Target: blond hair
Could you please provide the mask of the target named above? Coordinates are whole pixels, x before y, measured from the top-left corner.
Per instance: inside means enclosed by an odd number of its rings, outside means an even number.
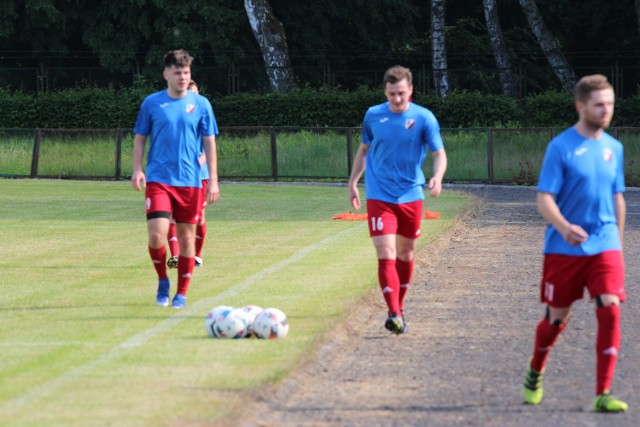
[[[607,77],[598,73],[593,75],[588,75],[581,78],[577,83],[575,87],[575,100],[584,103],[588,101],[591,95],[591,92],[598,90],[613,89],[612,85],[608,81]]]

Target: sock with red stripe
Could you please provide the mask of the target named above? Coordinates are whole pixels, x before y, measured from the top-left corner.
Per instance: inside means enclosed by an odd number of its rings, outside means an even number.
[[[178,274],[177,293],[185,296],[188,290],[192,276],[195,264],[195,257],[186,258],[188,257],[179,256],[178,261]]]
[[[166,248],[164,245],[159,248],[155,249],[150,247],[148,248],[151,259],[158,275],[159,280],[164,280],[168,278],[167,274],[166,259],[167,255]]]
[[[168,242],[171,255],[172,256],[178,256],[179,254],[179,243],[177,238],[176,229],[176,224],[174,223],[170,223],[168,234]]]
[[[394,312],[400,315],[399,296],[399,292],[400,284],[396,267],[396,259],[378,259],[378,275],[380,287],[381,289],[390,314]]]
[[[597,359],[597,368],[596,395],[602,394],[605,390],[609,390],[613,379],[616,364],[621,341],[620,316],[620,305],[608,305],[610,306],[596,308],[596,315],[598,324],[596,345]]]
[[[538,324],[536,331],[533,355],[530,365],[531,368],[538,372],[542,372],[545,366],[548,355],[560,333],[566,328],[565,322],[557,326],[552,324],[544,317]]]
[[[195,238],[196,256],[201,257],[205,239],[207,232],[207,226],[206,221],[205,223],[197,225],[196,230],[196,234]]]
[[[396,268],[399,279],[400,286],[399,291],[399,306],[400,310],[404,310],[404,302],[408,291],[412,276],[414,265],[414,261],[412,260],[407,262],[400,259],[396,259]]]

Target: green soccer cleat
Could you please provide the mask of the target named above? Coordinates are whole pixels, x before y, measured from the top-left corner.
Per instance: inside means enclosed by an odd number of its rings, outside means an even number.
[[[178,266],[178,256],[171,256],[173,257],[169,257],[167,261],[167,267],[173,269],[177,268]]]
[[[389,316],[384,325],[386,329],[398,335],[404,333],[405,329],[403,319],[394,312]]]
[[[609,391],[605,391],[605,392],[597,396],[596,397],[593,402],[594,411],[597,412],[608,413],[623,412],[628,409],[628,404],[615,398],[611,395]]]
[[[524,399],[526,404],[533,405],[539,405],[541,402],[544,394],[542,386],[543,372],[534,371],[530,366],[525,376],[523,388],[523,393]]]

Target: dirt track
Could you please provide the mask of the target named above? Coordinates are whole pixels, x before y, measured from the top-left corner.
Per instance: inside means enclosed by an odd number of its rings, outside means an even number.
[[[594,392],[595,360],[594,346],[596,326],[592,305],[586,300],[576,303],[568,330],[563,333],[550,358],[545,379],[545,399],[540,407],[523,406],[520,393],[524,368],[532,346],[534,329],[543,312],[543,306],[538,303],[538,283],[540,275],[543,222],[535,210],[535,190],[527,187],[495,187],[473,186],[449,188],[444,191],[464,191],[478,196],[480,200],[448,237],[426,247],[418,254],[414,282],[407,301],[406,313],[410,328],[408,335],[394,336],[384,329],[385,307],[377,288],[350,317],[349,327],[322,346],[316,358],[276,387],[263,390],[233,424],[245,426],[455,426],[637,426],[640,401],[635,389],[640,380],[640,318],[638,282],[640,275],[640,192],[630,189],[626,195],[628,209],[625,250],[628,301],[623,306],[623,340],[613,392],[631,405],[626,414],[595,414],[590,410]]]

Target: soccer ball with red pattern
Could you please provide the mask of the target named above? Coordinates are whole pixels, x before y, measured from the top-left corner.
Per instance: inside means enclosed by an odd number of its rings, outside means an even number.
[[[234,310],[234,307],[223,305],[212,308],[207,314],[205,318],[205,328],[209,337],[216,338],[220,337],[217,331],[217,323],[222,321],[230,311]]]
[[[258,314],[253,324],[253,332],[258,338],[265,339],[279,339],[284,338],[288,335],[289,327],[287,316],[280,310],[276,308],[267,308]]]
[[[215,322],[215,334],[221,338],[228,338],[237,339],[246,337],[251,326],[251,319],[248,313],[243,310],[243,308],[236,308],[224,314],[224,317]]]
[[[255,320],[259,313],[263,311],[264,310],[260,307],[256,305],[247,305],[249,306],[244,306],[242,309],[244,310],[248,317],[250,324],[248,332],[246,336],[248,338],[254,335],[253,330],[253,324]]]

